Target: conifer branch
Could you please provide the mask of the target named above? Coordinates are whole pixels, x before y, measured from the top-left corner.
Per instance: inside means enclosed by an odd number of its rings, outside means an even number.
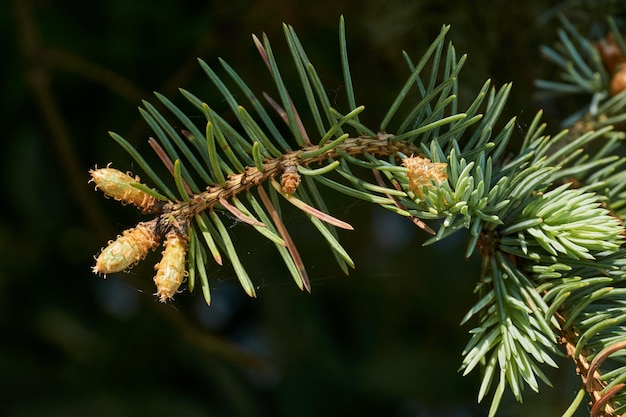
[[[193,195],[189,202],[171,202],[161,207],[161,218],[167,218],[173,217],[180,221],[186,222],[197,214],[214,207],[222,199],[227,200],[271,179],[283,175],[286,168],[294,166],[299,167],[337,158],[340,151],[350,155],[359,155],[365,153],[381,156],[392,155],[397,153],[410,154],[419,151],[413,144],[393,140],[393,135],[383,134],[376,138],[359,137],[346,139],[343,143],[323,152],[320,146],[311,146],[298,151],[289,152],[279,158],[272,158],[263,163],[262,171],[255,167],[247,167],[243,173],[231,175],[223,185],[208,186],[206,191]],[[309,154],[309,158],[303,159],[302,154]]]
[[[187,279],[187,289],[194,290],[198,280],[207,304],[211,301],[207,270],[211,259],[220,266],[227,258],[247,295],[256,296],[255,286],[222,219],[224,211],[272,241],[299,289],[311,292],[311,284],[302,258],[282,219],[281,202],[287,201],[301,211],[324,239],[342,271],[347,273],[355,264],[340,243],[337,229],[352,230],[352,226],[328,213],[322,187],[373,203],[405,217],[433,236],[425,244],[431,244],[464,229],[470,232],[465,257],[480,254],[483,266],[476,288],[478,300],[461,322],[476,322],[463,355],[462,370],[465,375],[480,367],[483,376],[478,395],[479,402],[494,388],[489,415],[493,417],[507,388],[520,402],[525,385],[538,392],[540,382],[550,385],[543,366],[557,366],[553,358],[560,345],[577,366],[594,415],[618,415],[626,411],[626,367],[616,353],[625,349],[626,331],[626,256],[624,220],[626,213],[626,160],[617,152],[626,135],[620,129],[626,119],[626,92],[612,91],[611,70],[604,67],[603,53],[564,17],[557,46],[543,49],[544,55],[563,70],[562,81],[537,82],[539,87],[555,95],[575,92],[589,94],[591,103],[565,121],[572,128],[550,137],[538,111],[513,157],[505,157],[516,120],[500,121],[512,84],[494,88],[487,80],[465,111],[459,111],[457,79],[467,57],[458,57],[452,43],[445,44],[446,25],[416,63],[405,53],[410,74],[375,130],[362,124],[351,77],[343,17],[340,22],[340,56],[349,109],[343,113],[332,107],[323,84],[291,26],[282,27],[306,104],[296,108],[266,35],[252,38],[277,90],[276,101],[265,91],[266,106],[225,60],[218,62],[248,104],[241,104],[216,70],[200,59],[200,65],[231,110],[238,124],[232,125],[205,102],[186,90],[180,92],[207,120],[202,130],[169,99],[157,93],[157,97],[185,129],[179,131],[152,105],[145,101],[140,112],[155,134],[148,142],[172,178],[161,177],[125,139],[111,132],[112,138],[128,151],[157,188],[141,183],[138,177],[109,168],[91,170],[93,182],[107,195],[154,217],[126,231],[100,253],[93,271],[104,275],[129,269],[163,241],[164,251],[154,279],[160,301],[172,300]],[[582,403],[582,395],[577,396],[567,414]],[[268,109],[288,128],[278,128]],[[373,180],[356,171],[353,167],[366,168]],[[626,53],[623,42],[615,41],[619,50]],[[621,38],[613,21],[612,34]],[[436,230],[425,223],[436,219]]]

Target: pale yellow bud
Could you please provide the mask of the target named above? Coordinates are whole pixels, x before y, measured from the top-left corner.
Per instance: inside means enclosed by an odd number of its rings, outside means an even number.
[[[149,250],[155,249],[158,245],[159,238],[155,231],[155,222],[140,223],[134,228],[127,230],[114,241],[110,241],[107,247],[104,248],[96,259],[96,264],[93,268],[93,272],[99,274],[106,274],[124,271],[132,267],[139,261],[144,259]]]
[[[131,185],[132,184],[140,183],[141,179],[137,176],[134,177],[126,173],[120,171],[115,168],[99,168],[89,171],[92,177],[92,181],[96,184],[96,188],[101,190],[106,195],[124,203],[129,203],[134,205],[146,212],[150,211],[154,206],[156,199],[152,196],[141,190]]]
[[[187,240],[175,233],[172,233],[168,235],[164,244],[165,248],[161,261],[155,265],[157,272],[154,280],[157,290],[156,294],[161,302],[165,302],[172,298],[176,294],[182,283],[186,275],[185,262],[187,246]]]

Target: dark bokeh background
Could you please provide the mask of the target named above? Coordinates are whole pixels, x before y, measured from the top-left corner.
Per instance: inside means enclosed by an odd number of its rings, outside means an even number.
[[[472,293],[478,274],[478,260],[464,261],[465,235],[423,249],[425,233],[379,209],[332,195],[327,198],[336,216],[352,223],[357,231],[340,235],[358,267],[347,278],[340,273],[328,251],[295,213],[286,218],[309,269],[313,294],[300,293],[268,244],[242,227],[232,230],[244,262],[258,287],[258,299],[247,299],[228,266],[210,270],[213,304],[207,308],[199,294],[180,293],[173,304],[161,305],[152,294],[152,257],[128,273],[103,279],[90,273],[94,255],[110,239],[142,218],[132,209],[106,199],[87,184],[89,168],[113,161],[117,169],[138,171],[129,157],[107,136],[108,129],[120,133],[146,152],[147,129],[136,110],[143,98],[153,101],[151,91],[159,91],[181,103],[176,88],[182,86],[218,108],[222,100],[199,70],[195,57],[214,63],[223,56],[259,92],[269,87],[269,79],[249,37],[267,31],[287,73],[288,57],[282,35],[281,21],[293,24],[333,96],[344,94],[339,70],[337,32],[339,14],[345,14],[357,101],[367,106],[365,118],[375,125],[408,73],[400,54],[403,48],[417,58],[446,22],[453,25],[449,36],[460,53],[470,53],[462,77],[461,100],[469,100],[488,77],[497,85],[513,80],[514,89],[506,114],[519,116],[518,139],[540,105],[533,98],[532,79],[548,74],[538,55],[538,44],[554,40],[554,24],[538,25],[537,17],[546,10],[546,1],[412,1],[342,0],[307,2],[271,1],[114,0],[97,2],[16,0],[0,3],[2,113],[0,148],[2,198],[0,224],[0,410],[2,416],[368,416],[485,416],[487,405],[475,405],[480,376],[462,377],[458,370],[470,327],[457,325],[475,300]],[[545,388],[542,397],[528,392],[522,407],[506,396],[500,416],[560,415],[573,397],[578,380],[566,362],[561,371],[552,373],[556,389]]]

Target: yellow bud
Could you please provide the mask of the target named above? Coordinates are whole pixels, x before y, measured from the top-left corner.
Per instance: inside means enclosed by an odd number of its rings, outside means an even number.
[[[167,234],[166,242],[164,243],[165,249],[161,261],[155,265],[157,272],[154,278],[157,290],[156,294],[161,302],[165,302],[173,297],[177,292],[181,285],[186,274],[185,263],[187,244],[187,240],[175,233]]]
[[[158,245],[159,238],[155,231],[155,222],[140,223],[134,228],[126,230],[114,241],[110,241],[107,247],[102,250],[96,260],[96,264],[93,268],[93,272],[97,274],[106,274],[124,271],[132,267],[139,261],[144,259],[149,250],[155,249]]]
[[[89,171],[92,177],[92,181],[96,184],[96,188],[103,191],[105,195],[113,198],[124,203],[130,203],[136,206],[146,212],[151,211],[155,204],[156,199],[152,196],[130,184],[140,183],[141,179],[137,176],[133,177],[116,169],[106,167],[92,170]]]
[[[427,158],[411,156],[403,160],[403,164],[408,170],[407,176],[409,180],[409,187],[415,194],[418,198],[423,199],[424,197],[423,191],[424,187],[431,187],[435,184],[439,184],[447,180],[446,163],[434,163]]]

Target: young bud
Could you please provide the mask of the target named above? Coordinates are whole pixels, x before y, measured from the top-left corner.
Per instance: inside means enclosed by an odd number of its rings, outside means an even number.
[[[281,187],[284,192],[288,194],[293,194],[296,190],[300,184],[301,180],[300,174],[298,173],[296,164],[285,165],[280,181]]]
[[[170,299],[176,294],[186,275],[185,265],[185,261],[187,246],[187,241],[178,234],[172,233],[168,235],[164,244],[165,248],[161,261],[154,266],[157,271],[154,281],[157,289],[156,294],[161,302],[165,302]]]
[[[418,198],[423,199],[424,195],[423,191],[424,187],[431,187],[435,184],[439,184],[447,180],[446,163],[433,163],[427,158],[411,156],[403,160],[403,164],[408,170],[407,176],[409,180],[409,187],[415,194]]]
[[[154,207],[156,199],[152,196],[139,189],[132,186],[133,183],[140,183],[141,179],[137,176],[133,177],[116,169],[108,168],[99,168],[89,171],[92,177],[92,181],[96,184],[96,188],[102,190],[105,195],[113,198],[124,203],[130,203],[136,206],[145,212],[149,212]]]
[[[154,222],[140,223],[134,228],[126,230],[114,241],[110,241],[107,247],[102,250],[96,260],[96,264],[93,268],[93,272],[97,274],[106,274],[124,271],[131,268],[140,260],[144,259],[149,250],[154,250],[158,245],[159,238],[155,231]]]

